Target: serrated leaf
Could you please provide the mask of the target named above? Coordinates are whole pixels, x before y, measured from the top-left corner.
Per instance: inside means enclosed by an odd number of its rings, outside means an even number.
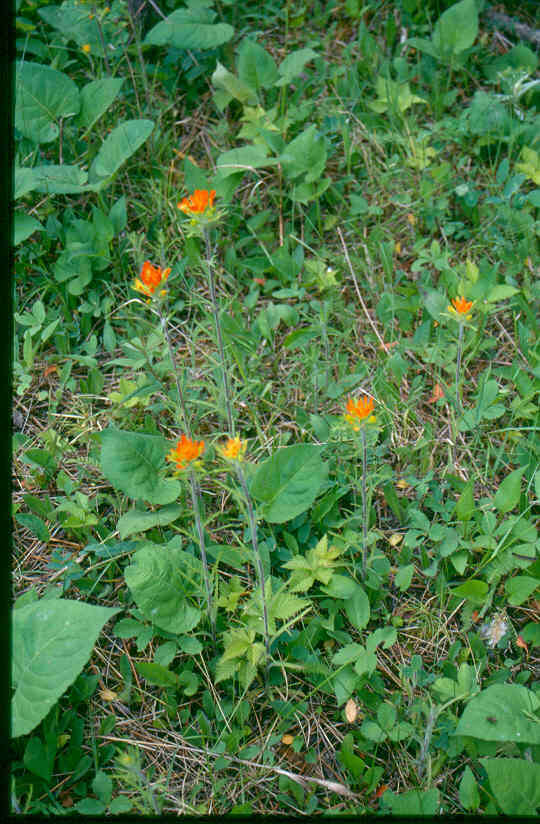
[[[150,503],[163,505],[171,503],[179,496],[181,488],[179,481],[161,478],[160,473],[165,463],[165,456],[170,446],[162,437],[130,432],[110,428],[101,432],[101,464],[102,472],[115,488],[135,499],[144,499]]]
[[[12,621],[12,678],[16,689],[12,701],[12,737],[26,734],[36,727],[80,673],[90,656],[95,643],[104,624],[121,610],[91,605],[81,602],[58,598],[53,600],[41,600],[22,607],[14,611]]]
[[[167,545],[147,544],[134,555],[130,564],[125,571],[125,578],[139,609],[145,617],[161,629],[177,634],[189,632],[197,625],[201,617],[201,611],[191,603],[188,598],[201,596],[201,563],[187,552],[182,551],[174,539]]]

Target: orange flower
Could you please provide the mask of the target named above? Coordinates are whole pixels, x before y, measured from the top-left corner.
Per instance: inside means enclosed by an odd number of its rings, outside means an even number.
[[[203,214],[208,208],[213,209],[216,191],[200,190],[196,189],[192,195],[184,198],[178,204],[178,208],[186,214],[190,215]]]
[[[470,317],[470,311],[473,305],[474,301],[467,301],[464,297],[452,299],[452,305],[448,305],[448,311],[460,316],[465,316],[468,320]]]
[[[218,448],[218,450],[225,459],[242,461],[247,446],[247,442],[240,439],[237,435],[235,438],[229,438],[224,447]]]
[[[166,457],[166,460],[176,463],[178,472],[185,469],[189,463],[194,462],[204,451],[205,445],[203,440],[198,442],[187,438],[185,434],[182,434],[177,444]]]
[[[349,398],[346,405],[346,411],[345,418],[353,427],[357,432],[359,429],[359,423],[369,418],[369,422],[375,422],[375,416],[371,415],[374,408],[374,400],[365,396],[356,400]]]
[[[165,283],[171,270],[170,268],[166,268],[162,273],[161,267],[154,267],[149,261],[145,261],[142,267],[140,278],[137,278],[133,284],[133,288],[149,297],[153,296],[155,290]],[[162,294],[165,292],[162,289]]]
[[[91,51],[91,45],[89,44],[84,44],[82,47],[83,52],[88,53]]]
[[[444,392],[439,382],[435,383],[431,397],[428,400],[429,403],[434,403],[440,399],[444,397]]]

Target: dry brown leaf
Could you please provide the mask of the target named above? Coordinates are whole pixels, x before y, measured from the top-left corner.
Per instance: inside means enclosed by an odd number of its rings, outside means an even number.
[[[438,400],[444,397],[444,392],[440,384],[436,383],[434,386],[433,391],[431,396],[428,400],[429,403],[434,403]]]
[[[350,698],[347,702],[345,708],[345,715],[348,723],[353,724],[356,720],[358,716],[358,708],[353,698]]]

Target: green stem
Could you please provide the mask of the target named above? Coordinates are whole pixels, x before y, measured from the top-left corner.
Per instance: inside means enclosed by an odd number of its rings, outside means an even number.
[[[215,643],[216,639],[216,629],[213,605],[212,590],[205,546],[205,541],[201,518],[200,506],[201,494],[199,484],[194,472],[190,470],[190,480],[193,509],[196,525],[204,574],[204,579],[207,601],[208,614],[210,619],[213,642]]]
[[[182,414],[186,437],[191,438],[191,432],[183,393],[181,387],[178,371],[176,367],[172,345],[168,329],[167,320],[163,313],[161,306],[157,302],[157,310],[163,335],[167,345],[170,358],[175,379],[176,386],[179,404]]]
[[[463,343],[464,323],[459,323],[459,330],[457,351],[456,366],[455,388],[456,396],[456,406],[458,414],[461,412],[461,405],[459,389],[459,383],[462,355]]]
[[[264,639],[266,651],[266,681],[268,686],[268,673],[270,662],[270,636],[269,629],[268,612],[266,600],[265,579],[264,569],[258,545],[257,528],[256,519],[252,501],[247,485],[244,473],[241,465],[237,463],[237,474],[243,493],[246,505],[250,527],[252,547],[255,557],[261,591],[261,597],[263,613],[264,635]]]
[[[219,355],[220,359],[228,425],[229,433],[232,438],[235,434],[231,398],[226,365],[225,354],[219,314],[219,308],[217,300],[210,242],[208,230],[204,229],[204,234],[206,253],[206,261],[211,301],[216,333]]]
[[[362,572],[364,581],[367,575],[367,538],[368,534],[367,511],[367,450],[365,426],[362,426],[361,431],[362,453],[362,537]]]

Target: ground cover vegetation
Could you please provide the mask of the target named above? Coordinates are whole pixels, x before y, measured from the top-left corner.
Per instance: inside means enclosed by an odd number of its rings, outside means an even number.
[[[540,101],[535,4],[431,0],[256,2],[209,0],[123,2],[17,0],[16,4],[13,421],[12,811],[35,814],[315,814],[332,813],[534,815],[540,804],[539,584],[539,317]]]

